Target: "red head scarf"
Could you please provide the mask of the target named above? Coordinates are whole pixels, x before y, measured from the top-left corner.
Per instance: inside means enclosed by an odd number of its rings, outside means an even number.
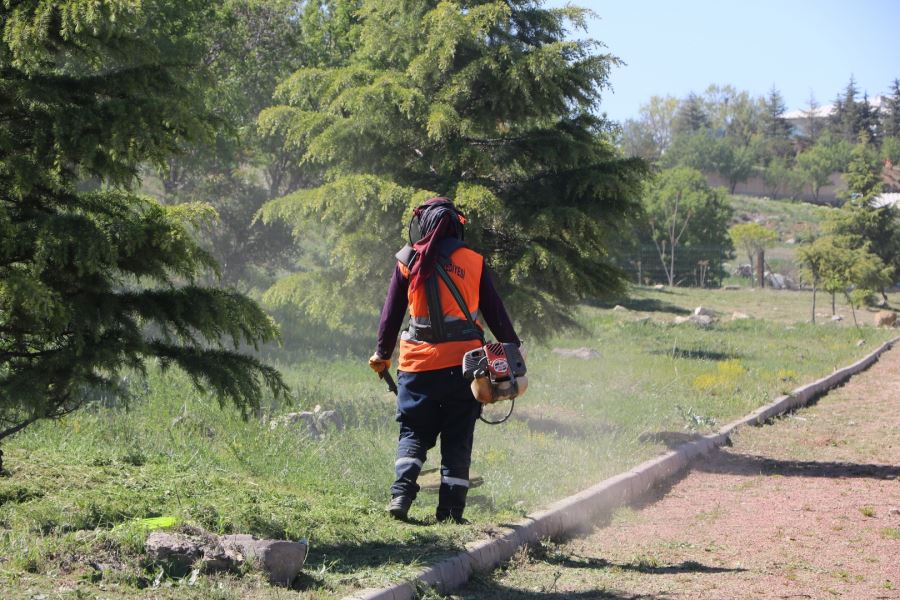
[[[411,240],[412,244],[417,256],[410,269],[410,289],[415,290],[434,273],[434,269],[438,256],[438,243],[448,237],[462,238],[462,234],[465,217],[453,204],[447,197],[437,197],[428,200],[414,210],[414,219],[417,219],[421,236],[419,240]]]

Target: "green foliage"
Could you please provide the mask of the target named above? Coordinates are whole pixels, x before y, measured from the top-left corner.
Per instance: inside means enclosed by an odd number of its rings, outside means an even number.
[[[880,152],[880,158],[884,161],[888,161],[895,166],[900,165],[900,136],[883,137]]]
[[[844,140],[835,140],[830,136],[823,134],[813,146],[796,157],[796,165],[797,169],[805,181],[812,189],[814,197],[818,200],[820,189],[829,184],[831,175],[844,170],[849,162],[852,147]]]
[[[872,202],[882,190],[881,161],[865,134],[861,134],[860,142],[853,148],[851,161],[846,174],[848,200],[832,217],[826,225],[827,230],[839,239],[844,246],[870,252],[877,256],[886,268],[882,280],[874,289],[880,290],[894,281],[900,273],[900,213],[894,205],[877,206]]]
[[[847,186],[847,197],[850,201],[860,204],[869,204],[883,189],[881,174],[882,166],[877,151],[873,148],[867,135],[862,133],[858,142],[851,151],[851,158],[844,176]]]
[[[884,135],[888,137],[900,138],[900,78],[895,78],[891,84],[890,90],[891,94],[887,98],[886,105],[883,110],[883,122],[882,124]]]
[[[735,247],[738,247],[744,250],[750,262],[751,268],[754,263],[756,256],[777,241],[778,237],[776,232],[757,223],[743,223],[732,226],[729,230],[729,235]]]
[[[647,221],[644,234],[654,243],[670,287],[698,267],[695,261],[705,261],[714,274],[720,267],[722,259],[731,251],[731,243],[727,235],[727,225],[731,217],[731,209],[721,191],[710,188],[702,174],[696,170],[684,166],[664,171],[653,181],[644,197],[644,209]],[[701,254],[691,253],[691,262],[679,261],[678,256],[682,249],[698,248]]]
[[[681,135],[677,137],[662,161],[663,165],[669,168],[677,166],[689,167],[700,171],[718,174],[729,183],[730,191],[733,193],[738,183],[746,181],[750,177],[759,158],[761,142],[756,136],[746,143],[740,143],[735,138],[715,136],[710,130],[702,130],[691,135]]]
[[[299,303],[311,320],[325,316],[334,327],[351,327],[356,316],[374,315],[378,292],[394,267],[391,257],[403,242],[408,209],[420,200],[438,194],[452,197],[469,216],[467,240],[486,256],[511,309],[527,332],[540,335],[571,322],[571,309],[580,300],[621,289],[621,273],[609,264],[604,239],[634,212],[644,170],[641,160],[621,160],[612,146],[607,123],[596,115],[601,92],[616,58],[599,52],[597,42],[566,40],[568,26],[582,27],[588,12],[574,7],[547,9],[530,0],[478,2],[464,7],[446,2],[372,0],[359,9],[358,46],[338,65],[300,68],[278,87],[280,105],[264,110],[258,122],[265,133],[280,136],[302,164],[323,174],[324,182],[275,201],[259,213],[265,222],[287,221],[302,246],[308,238],[328,240],[312,250],[307,271],[276,284],[266,298]]]
[[[785,197],[793,199],[800,195],[803,189],[805,177],[798,169],[792,168],[786,160],[780,157],[775,157],[768,163],[763,172],[763,177],[767,190],[769,196],[774,198],[779,197]]]
[[[252,224],[255,213],[265,201],[296,188],[304,175],[283,151],[281,140],[270,140],[261,136],[256,126],[257,113],[270,103],[277,83],[299,65],[324,59],[315,39],[306,35],[317,12],[326,9],[318,3],[305,3],[301,11],[293,0],[228,0],[211,4],[208,17],[194,33],[208,79],[195,87],[194,95],[202,101],[203,107],[217,118],[214,135],[185,147],[182,153],[169,159],[158,171],[162,189],[159,195],[164,202],[203,201],[212,204],[220,215],[216,225],[196,232],[221,266],[223,282],[230,285],[252,286],[260,279],[263,286],[271,284],[271,273],[290,266],[293,258],[292,241],[286,227]]]
[[[690,93],[682,103],[675,116],[674,123],[674,129],[677,134],[682,135],[692,135],[710,127],[710,120],[702,99],[694,93]]]
[[[805,274],[812,282],[815,289],[819,287],[833,294],[842,293],[854,309],[861,299],[867,297],[875,290],[882,289],[890,280],[890,268],[875,254],[869,251],[867,246],[853,246],[850,239],[844,236],[826,235],[798,249],[798,258],[804,266]],[[814,320],[815,304],[813,304],[813,322]]]
[[[68,414],[93,398],[102,389],[116,387],[116,373],[126,367],[140,370],[148,357],[182,367],[198,385],[209,388],[247,409],[259,401],[263,384],[276,393],[284,389],[277,371],[237,351],[240,345],[272,340],[278,335],[274,324],[254,303],[236,293],[193,286],[198,275],[216,268],[213,259],[194,242],[190,233],[214,214],[207,205],[189,204],[167,207],[128,191],[141,162],[162,163],[180,146],[209,132],[209,118],[193,99],[197,52],[192,36],[205,16],[204,3],[194,2],[75,1],[64,3],[30,0],[0,13],[2,78],[0,82],[0,320],[0,440],[35,420]]]
[[[662,97],[658,96],[652,96],[646,105],[642,105],[637,119],[628,119],[623,126],[621,145],[626,156],[637,156],[652,162],[658,160],[671,144],[673,133],[673,123],[678,105],[678,100],[671,96]]]

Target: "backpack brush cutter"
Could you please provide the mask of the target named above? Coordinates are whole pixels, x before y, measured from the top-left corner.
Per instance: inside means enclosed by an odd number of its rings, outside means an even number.
[[[504,400],[510,400],[511,404],[506,416],[497,421],[491,421],[481,418],[487,424],[497,424],[505,422],[512,414],[517,396],[524,394],[528,386],[527,371],[522,353],[515,343],[490,343],[468,352],[463,357],[463,376],[470,381],[473,395],[481,404],[490,404]]]

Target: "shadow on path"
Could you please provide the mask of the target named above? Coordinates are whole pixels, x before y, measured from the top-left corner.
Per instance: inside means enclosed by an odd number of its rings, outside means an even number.
[[[772,459],[763,456],[735,453],[728,451],[715,450],[705,459],[699,460],[692,468],[697,471],[720,474],[729,474],[749,476],[764,475],[840,478],[865,478],[889,480],[900,477],[900,465],[893,465],[861,463]]]
[[[556,591],[552,589],[545,591],[530,591],[510,588],[492,581],[472,585],[457,596],[463,599],[480,599],[489,598],[493,600],[666,600],[672,597],[668,595],[653,595],[641,594],[635,595],[599,589],[582,591]]]

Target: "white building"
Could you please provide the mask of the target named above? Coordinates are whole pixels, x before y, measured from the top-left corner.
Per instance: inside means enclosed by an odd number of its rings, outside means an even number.
[[[784,113],[783,117],[792,127],[794,132],[800,134],[805,132],[809,119],[824,120],[829,118],[834,112],[834,103],[817,107],[812,113],[807,109],[788,111]],[[887,98],[883,96],[875,96],[868,99],[869,104],[872,108],[881,110],[886,104]]]

